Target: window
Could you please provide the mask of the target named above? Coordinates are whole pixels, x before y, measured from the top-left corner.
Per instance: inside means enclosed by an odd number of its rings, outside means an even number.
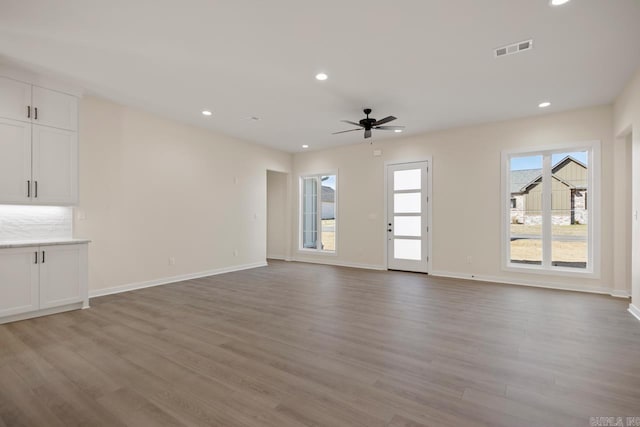
[[[311,250],[327,252],[335,252],[336,248],[336,188],[336,174],[303,175],[300,180],[300,194],[301,206],[300,213],[301,217],[300,246],[300,250]]]
[[[593,209],[594,203],[587,204],[587,195],[592,201],[598,199],[595,191],[599,186],[594,172],[599,151],[599,143],[534,152],[505,153],[503,157],[505,168],[504,178],[505,234],[505,262],[507,268],[524,268],[535,270],[594,273],[596,226],[597,216]]]

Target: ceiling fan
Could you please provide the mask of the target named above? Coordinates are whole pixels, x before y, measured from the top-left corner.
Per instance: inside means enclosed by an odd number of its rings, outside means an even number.
[[[381,126],[396,119],[397,118],[393,116],[389,116],[382,119],[378,120],[369,117],[372,111],[370,108],[366,108],[362,111],[366,114],[366,118],[362,119],[357,123],[352,121],[346,120],[342,120],[342,122],[358,126],[358,128],[344,131],[337,132],[333,133],[334,135],[349,132],[356,131],[364,129],[364,139],[372,137],[372,129],[381,130],[400,130],[404,129],[404,126]]]

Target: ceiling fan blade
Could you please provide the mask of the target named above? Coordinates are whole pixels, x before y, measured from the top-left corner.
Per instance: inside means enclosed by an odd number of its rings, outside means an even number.
[[[349,132],[355,131],[359,131],[363,129],[359,128],[358,129],[354,129],[343,131],[336,132],[332,133],[333,135],[338,134]]]
[[[402,126],[376,126],[375,129],[386,130],[402,130],[406,127]]]
[[[341,120],[341,122],[354,125],[356,126],[363,127],[360,123],[355,122],[347,120]]]
[[[364,133],[364,138],[367,139],[365,138],[370,138],[372,134],[371,129],[366,129]]]
[[[379,120],[374,123],[374,126],[376,126],[384,124],[392,121],[397,119],[397,118],[393,116],[389,116]]]

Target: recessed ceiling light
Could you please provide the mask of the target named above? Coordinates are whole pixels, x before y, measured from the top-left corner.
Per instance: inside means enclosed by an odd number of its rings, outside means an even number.
[[[305,144],[301,146],[303,147],[301,148],[306,148],[304,149],[309,148],[309,145]]]
[[[320,73],[316,74],[315,78],[320,81],[323,81],[328,79],[328,75],[324,73]]]
[[[553,6],[560,6],[569,2],[571,0],[550,0],[550,5]]]
[[[550,106],[551,104],[550,102],[546,101],[541,103],[537,106],[540,108],[545,108]]]
[[[404,130],[400,129],[395,129],[394,132],[396,133],[400,133]]]
[[[212,112],[208,110],[203,110],[202,113],[204,116],[211,116],[212,114]]]

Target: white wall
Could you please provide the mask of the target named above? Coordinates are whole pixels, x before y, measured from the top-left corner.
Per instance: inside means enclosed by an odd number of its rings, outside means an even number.
[[[280,259],[284,259],[288,257],[288,240],[290,224],[289,225],[288,188],[289,174],[272,171],[267,171],[267,258]]]
[[[638,70],[617,99],[614,105],[614,132],[620,141],[625,141],[632,146],[631,161],[632,197],[632,212],[637,213],[640,209],[640,70]],[[636,314],[640,315],[640,273],[640,223],[636,215],[632,218],[631,233],[631,249],[632,303],[636,308]]]
[[[264,263],[266,258],[266,169],[290,172],[291,155],[252,144],[173,121],[94,97],[85,97],[80,103],[80,203],[76,211],[74,236],[90,238],[90,289],[97,290],[195,273]],[[175,265],[169,265],[169,257],[175,257]],[[87,218],[80,221],[80,214]]]
[[[487,279],[608,292],[613,289],[613,196],[613,138],[611,105],[594,108],[437,132],[413,137],[387,139],[383,142],[364,142],[328,150],[295,154],[293,179],[297,180],[301,174],[338,170],[338,255],[304,254],[297,251],[298,215],[294,215],[292,243],[296,260],[377,267],[384,266],[385,229],[384,224],[384,163],[422,160],[428,156],[433,158],[433,273],[450,274]],[[598,140],[602,142],[601,278],[589,279],[506,272],[501,268],[501,150],[538,147],[567,142],[591,141]],[[294,192],[293,210],[297,213],[298,193]],[[373,149],[382,149],[381,157],[372,157]],[[466,264],[467,255],[472,257],[472,264]]]

